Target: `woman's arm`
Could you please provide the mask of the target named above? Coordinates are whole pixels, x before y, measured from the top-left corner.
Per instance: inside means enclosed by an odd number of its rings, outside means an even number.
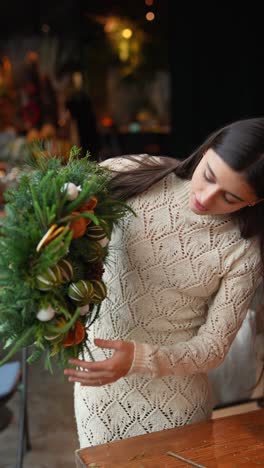
[[[135,353],[133,362],[129,373],[149,374],[153,377],[159,377],[172,374],[181,375],[205,372],[220,365],[224,359],[244,319],[261,277],[260,257],[254,246],[250,246],[243,258],[239,259],[228,274],[223,277],[219,289],[210,302],[206,323],[200,327],[197,335],[188,341],[178,343],[172,346],[165,347],[154,346],[144,343],[135,343]]]
[[[125,375],[134,373],[148,375],[153,378],[162,377],[168,375],[182,375],[207,372],[221,364],[241,325],[261,277],[261,271],[259,255],[254,245],[250,245],[243,257],[236,261],[231,271],[223,277],[219,289],[210,302],[206,323],[200,327],[197,335],[188,341],[169,346],[149,345],[151,344],[126,341],[96,340],[98,346],[114,349],[112,357],[104,361],[91,363],[77,360],[70,361],[75,365],[82,366],[86,371],[68,371],[64,372],[71,376],[71,381],[79,381],[85,385],[101,385],[112,382]]]

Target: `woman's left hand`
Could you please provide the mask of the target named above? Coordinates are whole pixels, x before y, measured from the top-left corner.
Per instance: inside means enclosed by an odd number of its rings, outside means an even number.
[[[70,359],[69,363],[81,368],[81,370],[70,368],[64,370],[64,374],[67,375],[70,382],[78,382],[82,385],[87,386],[99,386],[109,384],[126,375],[130,371],[134,356],[134,346],[133,342],[128,341],[95,339],[94,342],[98,347],[111,349],[115,350],[111,358],[101,361],[95,362],[85,361],[77,359]]]

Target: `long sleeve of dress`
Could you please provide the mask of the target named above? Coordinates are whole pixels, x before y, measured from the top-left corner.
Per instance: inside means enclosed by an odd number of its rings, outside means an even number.
[[[169,375],[182,375],[198,373],[204,373],[220,365],[224,358],[241,325],[258,284],[260,277],[260,262],[259,253],[250,246],[243,257],[236,261],[231,270],[222,278],[220,287],[208,305],[207,321],[200,327],[196,336],[185,342],[180,342],[172,346],[161,346],[135,342],[135,351],[134,360],[129,373],[147,374],[152,377],[161,377]]]

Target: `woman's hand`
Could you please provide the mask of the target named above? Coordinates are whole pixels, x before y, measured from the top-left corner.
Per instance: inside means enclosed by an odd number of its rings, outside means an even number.
[[[70,359],[68,362],[82,368],[82,370],[78,370],[70,368],[64,370],[64,374],[67,375],[70,382],[78,382],[82,385],[87,386],[99,386],[111,383],[126,375],[130,369],[133,361],[134,353],[134,346],[133,342],[128,341],[95,339],[94,342],[98,347],[111,349],[115,350],[111,358],[102,361],[94,362],[90,362],[77,359]]]

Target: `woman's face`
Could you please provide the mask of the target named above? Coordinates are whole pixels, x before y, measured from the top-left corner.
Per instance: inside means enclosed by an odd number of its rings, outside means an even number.
[[[209,149],[204,155],[193,175],[191,182],[191,189],[189,203],[190,209],[195,213],[200,215],[215,214],[229,214],[249,205],[253,205],[259,201],[253,190],[243,176],[229,167],[214,150]]]

